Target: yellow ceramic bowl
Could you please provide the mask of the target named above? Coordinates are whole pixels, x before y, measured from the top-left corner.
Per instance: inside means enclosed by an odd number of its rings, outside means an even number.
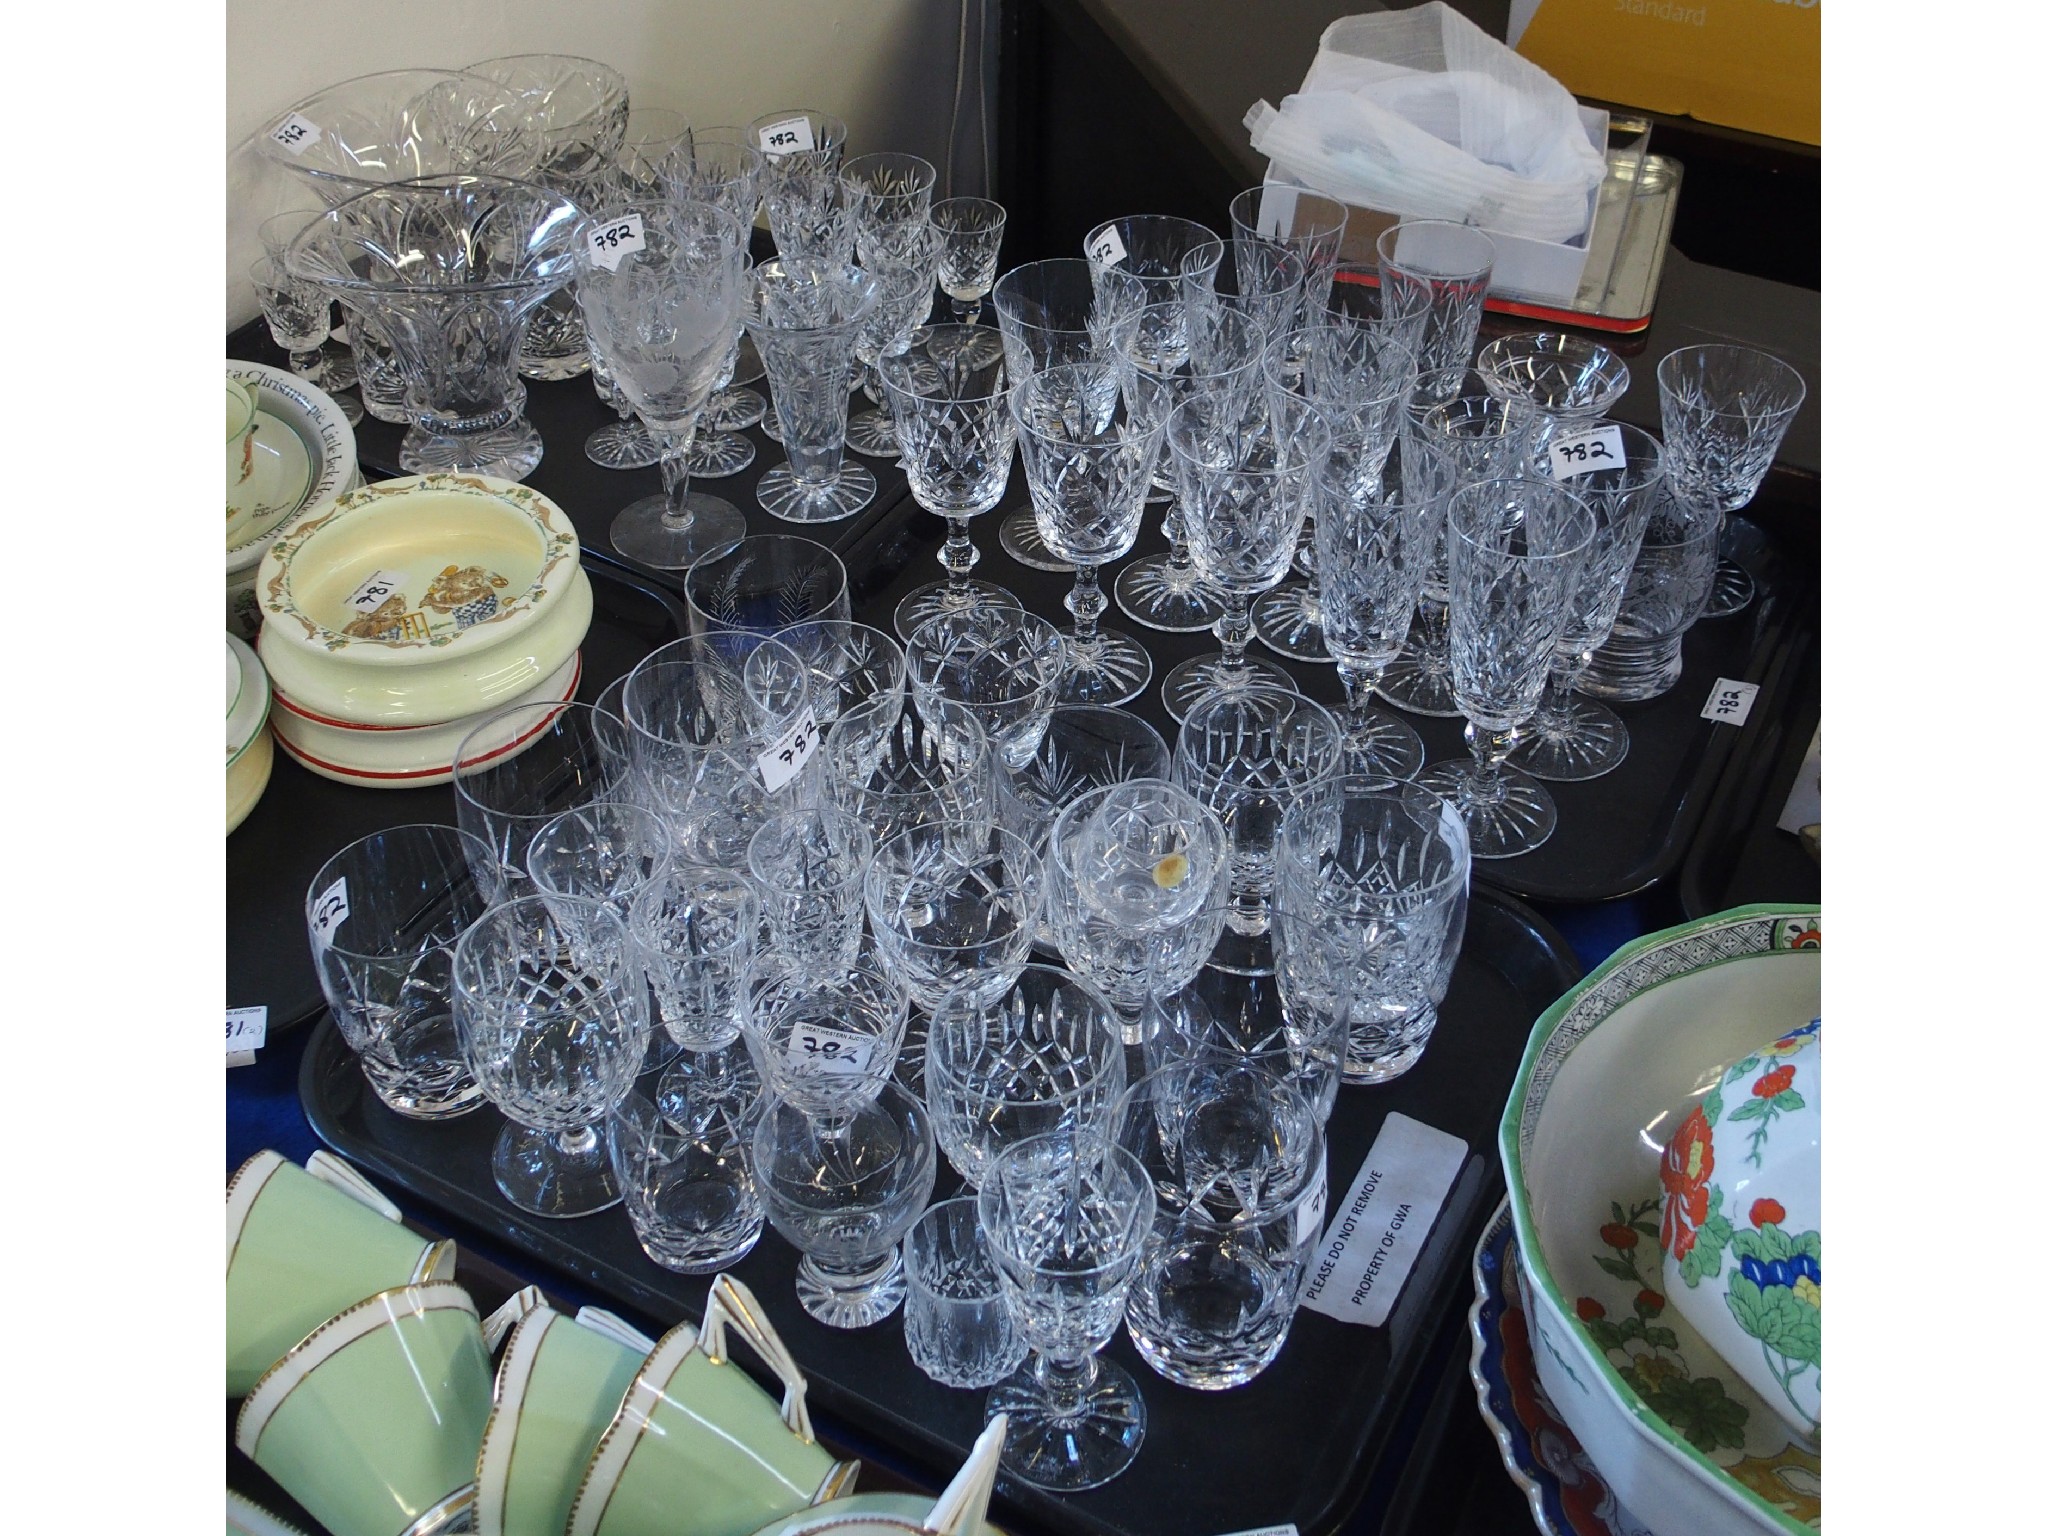
[[[438,474],[376,483],[342,497],[327,511],[293,520],[263,557],[257,584],[264,620],[259,649],[277,687],[307,711],[345,723],[381,726],[434,725],[502,707],[530,691],[568,660],[588,628],[592,601],[575,530],[561,508],[528,486],[477,476]]]
[[[273,763],[271,739],[264,727],[271,709],[272,696],[268,678],[255,653],[242,641],[232,635],[226,637],[227,653],[227,832],[232,833],[255,806],[266,787]]]

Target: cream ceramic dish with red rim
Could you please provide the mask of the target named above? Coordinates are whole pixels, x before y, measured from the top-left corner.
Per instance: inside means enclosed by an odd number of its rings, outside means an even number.
[[[450,782],[458,748],[485,716],[467,716],[434,725],[410,727],[360,726],[323,717],[279,693],[271,713],[271,728],[284,752],[310,771],[339,782],[375,788],[427,787]],[[574,697],[582,676],[580,650],[527,694],[509,702],[515,705],[560,702]],[[548,722],[530,723],[523,732],[507,731],[499,740],[479,740],[478,749],[503,759],[516,755],[546,730]]]
[[[1789,1039],[1820,1013],[1820,920],[1818,908],[1760,906],[1735,909],[1635,940],[1613,955],[1537,1020],[1499,1133],[1537,1372],[1545,1393],[1623,1505],[1658,1536],[1693,1536],[1704,1531],[1805,1536],[1820,1525],[1821,1454],[1703,1338],[1669,1293],[1659,1254],[1666,1195],[1699,1196],[1692,1210],[1728,1209],[1733,1170],[1689,1153],[1693,1112],[1726,1095],[1723,1076],[1769,1041]],[[1819,1371],[1820,1254],[1817,1233],[1804,1263],[1762,1282],[1811,1312],[1812,1374]],[[1776,1228],[1778,1214],[1765,1206],[1733,1218]]]
[[[534,689],[568,660],[587,632],[593,602],[574,527],[560,507],[530,487],[480,476],[435,473],[370,484],[287,526],[263,558],[257,582],[264,623],[258,648],[279,690],[308,712],[349,725],[429,726],[500,708]]]

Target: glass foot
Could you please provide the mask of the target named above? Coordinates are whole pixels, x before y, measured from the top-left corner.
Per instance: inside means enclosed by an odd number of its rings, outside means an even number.
[[[599,428],[586,438],[584,450],[587,459],[605,469],[622,471],[652,467],[660,463],[661,447],[636,416]]]
[[[1001,1455],[1001,1467],[1028,1484],[1063,1493],[1099,1487],[1124,1472],[1137,1456],[1145,1438],[1147,1413],[1143,1399],[1131,1375],[1114,1362],[1097,1358],[1093,1380],[1074,1409],[1057,1412],[1030,1361],[989,1391],[984,1422],[1007,1413],[1007,1433]]]
[[[1295,660],[1313,663],[1332,662],[1322,633],[1320,594],[1308,583],[1289,581],[1258,599],[1251,611],[1253,630],[1259,640],[1276,653]]]
[[[1074,629],[1061,630],[1068,645],[1066,668],[1061,678],[1057,696],[1058,704],[1116,705],[1129,702],[1143,692],[1153,676],[1153,662],[1147,649],[1135,639],[1116,630],[1098,629],[1095,648],[1085,656],[1074,648]]]
[[[746,521],[737,508],[724,499],[691,492],[685,498],[688,518],[679,525],[669,519],[670,503],[665,496],[650,496],[630,504],[616,516],[607,533],[612,546],[620,554],[657,569],[679,570],[730,551],[746,536]]]
[[[400,449],[400,467],[412,474],[455,472],[482,475],[514,481],[522,480],[540,464],[544,448],[539,432],[522,417],[518,417],[493,431],[452,435],[431,434],[416,425],[407,432]]]
[[[934,582],[914,590],[898,603],[893,619],[893,625],[900,639],[907,644],[911,635],[920,625],[941,614],[981,604],[1022,608],[1022,602],[1007,589],[987,581],[970,578],[958,587],[949,579]]]
[[[1606,706],[1573,693],[1555,715],[1539,710],[1523,728],[1527,738],[1513,751],[1512,762],[1535,778],[1555,782],[1578,782],[1593,779],[1615,770],[1625,759],[1629,749],[1629,732],[1619,716]]]
[[[705,427],[720,432],[739,432],[760,424],[767,414],[767,402],[765,397],[752,389],[733,387],[712,396],[701,419]]]
[[[1226,686],[1271,686],[1294,692],[1300,692],[1292,677],[1279,667],[1256,658],[1244,657],[1242,666],[1225,675],[1220,654],[1209,654],[1184,661],[1170,671],[1161,683],[1162,703],[1176,722],[1184,721],[1188,712],[1201,697]]]
[[[952,332],[942,333],[944,339],[935,336],[925,343],[925,353],[936,362],[947,363],[961,362],[969,369],[986,368],[1004,357],[1000,331],[990,328],[976,330],[964,335]]]
[[[709,431],[697,434],[688,463],[688,470],[692,478],[717,479],[737,474],[755,462],[756,449],[748,439],[733,432]]]
[[[337,393],[331,390],[326,390],[347,423],[353,427],[360,424],[364,416],[364,408],[354,393]]]
[[[1356,722],[1346,715],[1347,733],[1345,738],[1346,768],[1348,772],[1379,775],[1400,779],[1412,779],[1424,766],[1426,750],[1419,734],[1405,722],[1384,710],[1368,709]]]
[[[1717,563],[1713,587],[1701,616],[1705,618],[1726,617],[1742,611],[1754,600],[1756,584],[1749,572],[1736,562],[1724,558]]]
[[[765,367],[751,336],[743,333],[736,353],[733,374],[729,382],[732,387],[751,385],[765,377]]]
[[[1131,563],[1119,574],[1112,591],[1119,608],[1134,621],[1146,627],[1167,632],[1188,633],[1210,629],[1223,613],[1223,604],[1202,585],[1192,562],[1176,567],[1168,555],[1156,555]]]
[[[1411,628],[1406,648],[1384,671],[1375,689],[1378,696],[1408,713],[1436,718],[1462,718],[1452,690],[1448,653],[1427,648],[1421,641],[1419,630]]]
[[[557,1136],[508,1121],[498,1134],[492,1152],[492,1172],[499,1191],[518,1209],[549,1219],[571,1219],[607,1209],[622,1199],[602,1136],[589,1128]]]
[[[797,523],[827,523],[852,516],[872,502],[878,487],[873,473],[860,464],[844,464],[832,481],[809,487],[799,482],[787,462],[770,469],[761,479],[757,488],[758,503],[774,517]]]
[[[1494,859],[1518,856],[1539,847],[1555,830],[1557,818],[1556,804],[1547,790],[1533,778],[1513,767],[1503,766],[1492,792],[1482,801],[1475,794],[1476,764],[1468,760],[1442,763],[1424,773],[1416,782],[1454,801],[1466,822],[1473,857]]]
[[[770,407],[763,419],[758,425],[766,438],[771,441],[780,444],[784,442],[784,437],[777,412],[771,403]]]
[[[846,434],[846,445],[854,451],[868,457],[895,458],[900,456],[901,451],[891,418],[877,409],[859,412],[849,419]]]
[[[1051,572],[1071,574],[1075,568],[1069,563],[1060,561],[1045,545],[1033,512],[1028,509],[1008,514],[999,527],[999,541],[1004,551],[1021,564],[1031,568]]]
[[[558,381],[576,378],[589,372],[590,362],[587,349],[580,348],[558,355],[537,356],[523,353],[519,358],[518,371],[522,378],[540,381]]]
[[[807,1255],[799,1265],[796,1278],[796,1292],[804,1310],[826,1326],[844,1329],[864,1328],[887,1318],[901,1306],[907,1287],[900,1251],[892,1248],[885,1263],[869,1275],[846,1276],[827,1271]]]
[[[320,347],[321,368],[315,382],[329,394],[356,387],[359,381],[359,373],[353,352],[344,344],[329,340]]]

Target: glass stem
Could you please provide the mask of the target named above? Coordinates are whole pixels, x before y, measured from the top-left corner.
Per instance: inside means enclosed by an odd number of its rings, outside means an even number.
[[[311,379],[317,377],[323,365],[320,352],[315,350],[289,352],[289,363],[292,371],[299,376]]]
[[[1074,587],[1065,600],[1065,604],[1076,620],[1070,646],[1073,656],[1083,662],[1095,656],[1101,648],[1098,621],[1106,603],[1099,582],[1099,566],[1077,564]]]
[[[1077,1415],[1098,1375],[1096,1357],[1092,1353],[1082,1357],[1078,1362],[1054,1360],[1042,1354],[1034,1357],[1033,1376],[1045,1393],[1052,1413],[1061,1418]]]
[[[1186,523],[1177,500],[1170,504],[1162,520],[1162,531],[1169,541],[1168,564],[1176,571],[1191,570],[1193,559]]]
[[[1536,713],[1537,720],[1562,723],[1570,717],[1570,696],[1590,665],[1592,654],[1591,649],[1554,656],[1546,681],[1545,689]]]
[[[1355,740],[1364,738],[1370,731],[1368,716],[1372,707],[1373,690],[1377,682],[1377,672],[1369,676],[1360,667],[1340,661],[1336,667],[1346,695],[1345,727],[1347,735]]]
[[[1468,720],[1465,729],[1465,739],[1474,759],[1475,770],[1469,781],[1468,797],[1474,804],[1489,804],[1497,801],[1504,795],[1503,764],[1519,738],[1515,726],[1504,730],[1486,729]]]
[[[963,607],[972,599],[967,577],[981,557],[969,536],[969,520],[962,516],[949,516],[948,521],[948,536],[939,553],[939,558],[947,573],[945,600],[949,607]]]
[[[674,434],[664,434],[660,470],[668,505],[662,516],[663,525],[679,532],[692,524],[693,516],[687,505],[690,458],[696,434],[697,418],[693,413]]]
[[[978,297],[966,301],[947,295],[951,317],[954,323],[971,326],[977,325],[982,306],[982,300]]]
[[[583,1126],[571,1130],[554,1133],[551,1139],[558,1150],[565,1154],[575,1156],[587,1156],[597,1147],[597,1134],[592,1126]]]
[[[1223,594],[1224,610],[1213,626],[1223,654],[1217,668],[1219,684],[1228,685],[1237,681],[1248,671],[1244,655],[1252,633],[1249,597],[1241,593],[1230,592]]]

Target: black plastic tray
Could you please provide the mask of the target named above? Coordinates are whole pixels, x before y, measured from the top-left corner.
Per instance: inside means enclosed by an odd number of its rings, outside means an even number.
[[[1818,902],[1821,898],[1821,863],[1806,850],[1797,835],[1776,826],[1822,717],[1820,624],[1817,603],[1795,629],[1786,647],[1777,684],[1781,696],[1760,719],[1754,714],[1703,818],[1699,833],[1680,873],[1677,892],[1687,919],[1753,902]]]
[[[447,785],[408,789],[374,789],[334,782],[305,769],[281,749],[276,752],[271,780],[257,806],[226,842],[227,936],[226,956],[227,1008],[267,1005],[270,1029],[305,1023],[324,1007],[305,932],[303,906],[307,887],[325,860],[352,841],[380,829],[415,822],[454,822],[453,790]],[[593,586],[593,618],[582,647],[583,673],[576,696],[589,702],[651,650],[684,634],[684,615],[676,597],[644,577],[591,553],[582,562]]]
[[[1147,1444],[1130,1471],[1101,1490],[1062,1499],[1003,1480],[996,1517],[1011,1530],[1081,1536],[1198,1536],[1291,1521],[1304,1536],[1326,1536],[1343,1523],[1380,1467],[1447,1317],[1464,1305],[1470,1250],[1502,1187],[1494,1134],[1528,1031],[1535,1017],[1579,976],[1568,947],[1540,917],[1508,896],[1475,891],[1465,945],[1430,1051],[1409,1075],[1380,1089],[1344,1089],[1329,1128],[1332,1199],[1342,1197],[1389,1111],[1399,1111],[1465,1139],[1472,1152],[1386,1327],[1368,1330],[1303,1311],[1279,1360],[1251,1385],[1221,1394],[1198,1393],[1171,1385],[1144,1367],[1122,1334],[1108,1350],[1138,1377],[1151,1415]],[[492,1186],[488,1155],[501,1122],[494,1109],[435,1126],[401,1119],[377,1103],[331,1020],[322,1019],[303,1058],[299,1093],[310,1124],[323,1142],[440,1214],[473,1228],[658,1330],[701,1311],[707,1282],[662,1271],[643,1256],[621,1209],[561,1224],[530,1218],[507,1204]],[[792,1294],[798,1254],[771,1231],[735,1270],[763,1300],[811,1382],[811,1400],[935,1488],[950,1478],[981,1428],[983,1394],[949,1390],[927,1381],[908,1360],[899,1317],[854,1333],[824,1328],[801,1310]]]

